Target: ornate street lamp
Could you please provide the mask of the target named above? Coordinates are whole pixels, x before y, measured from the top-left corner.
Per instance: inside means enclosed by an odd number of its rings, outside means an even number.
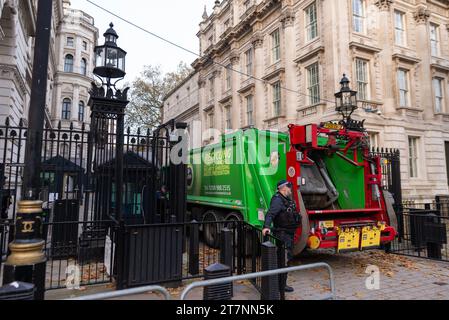
[[[348,124],[350,122],[352,114],[357,108],[357,91],[351,90],[349,86],[350,82],[344,73],[341,83],[340,81],[341,87],[341,91],[335,94],[336,102],[336,110],[342,115],[344,124]]]
[[[114,30],[112,22],[104,34],[105,40],[104,44],[94,48],[96,61],[93,73],[100,80],[101,84],[93,82],[91,87],[89,105],[91,109],[91,125],[89,138],[88,163],[94,164],[92,169],[87,171],[88,179],[95,188],[92,195],[99,204],[98,209],[95,213],[94,220],[102,221],[114,216],[117,220],[121,220],[123,214],[122,209],[123,185],[124,145],[124,127],[125,109],[129,102],[127,96],[129,88],[119,89],[115,85],[126,76],[125,67],[126,51],[117,46],[118,33]],[[116,195],[113,197],[108,196],[109,200],[104,201],[104,192]],[[113,161],[116,165],[112,166],[106,164]],[[115,191],[111,186],[115,184]],[[89,214],[85,212],[85,218]]]
[[[117,41],[119,37],[113,27],[115,26],[111,23],[109,28],[104,34],[105,39],[105,43],[101,46],[95,47],[95,59],[96,57],[94,72],[95,75],[106,79],[106,83],[110,83],[111,79],[115,79],[119,78],[119,80],[123,79],[126,74],[125,69],[125,65],[126,51],[117,46]]]

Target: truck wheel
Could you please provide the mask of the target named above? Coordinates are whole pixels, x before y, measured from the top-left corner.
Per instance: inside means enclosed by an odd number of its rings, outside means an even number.
[[[219,212],[212,210],[205,212],[203,219],[203,235],[205,243],[210,247],[215,249],[219,248],[220,240],[220,231],[223,225],[216,222],[223,221],[223,216]]]

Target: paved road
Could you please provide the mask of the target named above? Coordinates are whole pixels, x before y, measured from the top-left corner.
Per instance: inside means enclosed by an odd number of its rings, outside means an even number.
[[[394,255],[388,255],[380,251],[371,251],[337,255],[323,252],[318,254],[310,254],[293,263],[294,265],[307,264],[317,262],[325,262],[331,265],[334,271],[338,300],[417,300],[421,299],[432,300],[449,300],[449,263],[437,262]],[[295,293],[286,295],[288,300],[297,300],[318,299],[329,292],[327,274],[325,270],[310,270],[289,275],[289,284],[296,289]],[[235,284],[235,300],[243,300],[260,299],[259,293],[249,284],[243,282]],[[66,290],[56,291],[47,293],[47,299],[59,299],[75,295],[84,295],[104,291],[104,287],[95,287],[77,293]],[[379,290],[367,290],[366,282],[370,274],[366,273],[368,266],[374,270],[378,267],[379,273]],[[160,299],[160,296],[153,294],[147,294],[129,297],[135,300]],[[191,299],[202,299],[202,290],[194,290],[189,297]],[[183,288],[169,289],[174,298],[178,298]]]

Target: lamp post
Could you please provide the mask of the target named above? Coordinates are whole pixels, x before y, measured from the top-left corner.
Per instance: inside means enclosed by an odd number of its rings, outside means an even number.
[[[92,195],[92,203],[95,203],[94,215],[93,219],[101,225],[101,221],[109,220],[112,218],[120,223],[120,228],[124,228],[123,209],[123,177],[124,155],[124,128],[125,108],[129,102],[127,98],[129,87],[122,90],[117,88],[116,84],[126,76],[125,66],[126,52],[117,45],[118,35],[112,23],[104,34],[105,41],[103,45],[95,46],[95,67],[93,73],[98,79],[100,83],[92,82],[88,104],[91,109],[91,129],[89,135],[88,163],[90,167],[87,171],[87,177],[89,182],[94,189]],[[117,260],[124,257],[123,235],[121,231],[116,241],[117,248],[115,256],[117,269],[123,268],[123,263]],[[116,270],[118,289],[123,288],[122,270]],[[86,192],[86,201],[89,202],[90,195]],[[90,214],[86,210],[85,219]],[[115,165],[111,166],[114,157]],[[112,188],[115,183],[115,190]]]
[[[103,45],[95,47],[95,54],[96,62],[93,74],[100,80],[100,84],[92,83],[89,102],[91,109],[91,130],[89,148],[89,163],[93,163],[96,168],[96,172],[103,170],[113,170],[106,168],[101,169],[101,165],[108,161],[112,161],[111,155],[115,155],[115,165],[114,172],[103,172],[94,177],[96,189],[94,193],[98,204],[95,220],[101,221],[113,213],[115,220],[122,220],[123,174],[124,144],[124,125],[125,109],[128,103],[127,95],[129,88],[120,91],[115,85],[125,77],[125,64],[126,52],[117,45],[118,35],[114,29],[114,25],[111,23],[108,30],[104,33],[105,41]],[[112,194],[112,182],[109,177],[114,177],[115,187],[115,197],[106,203],[100,193],[110,189]]]
[[[341,90],[335,94],[336,102],[336,110],[342,115],[343,119],[343,124],[348,125],[351,121],[351,117],[354,111],[358,109],[357,104],[357,92],[353,90],[349,87],[350,82],[346,75],[344,74],[342,79],[340,83],[341,87]]]
[[[19,203],[15,225],[15,231],[14,240],[9,246],[11,252],[4,266],[3,285],[16,281],[31,283],[35,285],[34,299],[43,301],[45,293],[46,258],[44,251],[45,242],[42,238],[42,203],[39,199],[41,184],[40,176],[41,172],[41,161],[42,141],[45,117],[45,111],[47,87],[48,65],[53,0],[39,0],[38,4],[32,83],[30,105],[28,119],[29,123],[28,127],[22,190],[22,199]]]

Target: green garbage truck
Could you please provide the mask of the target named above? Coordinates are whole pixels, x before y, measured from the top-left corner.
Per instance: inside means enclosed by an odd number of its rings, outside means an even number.
[[[223,135],[217,143],[199,149],[191,150],[187,173],[188,207],[192,219],[207,222],[243,220],[257,227],[262,227],[278,182],[285,179],[293,183],[294,198],[300,211],[302,225],[298,228],[293,252],[298,255],[306,249],[334,248],[339,252],[373,249],[393,241],[397,234],[397,228],[392,198],[382,187],[382,176],[380,158],[371,155],[369,151],[368,135],[361,124],[357,126],[345,126],[335,123],[324,123],[319,125],[298,126],[290,125],[288,133],[254,129],[240,130],[231,134]],[[204,233],[205,241],[208,245],[216,246],[218,242],[218,230]]]

